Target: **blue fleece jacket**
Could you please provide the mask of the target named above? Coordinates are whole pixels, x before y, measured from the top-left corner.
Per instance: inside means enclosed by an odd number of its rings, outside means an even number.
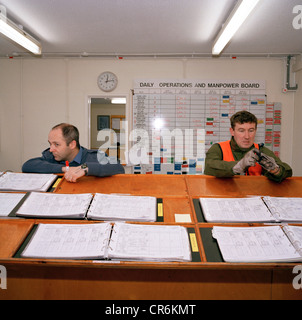
[[[115,164],[109,163],[109,159],[105,155],[101,153],[96,150],[89,150],[83,147],[82,146],[78,155],[69,165],[71,167],[78,166],[85,163],[88,167],[88,175],[95,176],[103,177],[118,174],[124,174],[124,169],[121,164]],[[33,158],[25,162],[22,167],[22,172],[31,173],[62,173],[62,167],[65,167],[65,162],[56,161],[53,155],[48,148],[42,152],[42,157]],[[102,161],[98,161],[102,159]]]

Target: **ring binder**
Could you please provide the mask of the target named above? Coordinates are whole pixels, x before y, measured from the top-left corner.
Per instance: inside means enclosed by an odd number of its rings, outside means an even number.
[[[116,223],[112,226],[108,221],[103,223],[85,224],[39,224],[31,238],[22,252],[20,256],[25,258],[86,259],[104,259],[162,261],[192,261],[189,239],[187,229],[181,226],[152,225]],[[94,232],[98,233],[98,241],[90,240],[95,236]],[[81,238],[80,233],[85,231],[86,236]],[[71,232],[73,237],[68,236]]]
[[[101,220],[112,221],[110,220],[118,221],[116,220],[127,221],[156,222],[156,198],[147,196],[132,196],[126,195],[106,194],[96,193],[93,198],[92,203],[90,207],[87,212],[87,219]]]
[[[302,241],[302,227],[292,226],[243,227],[226,227],[214,226],[212,230],[212,237],[217,240],[219,248],[225,262],[231,262],[302,262],[302,252],[295,244],[296,240]],[[292,232],[293,236],[289,237],[289,232]]]
[[[266,197],[261,197],[242,198],[199,198],[201,210],[198,207],[195,203],[194,206],[197,215],[200,210],[199,216],[203,215],[206,222],[273,222],[277,223],[284,222],[302,222],[302,198]]]
[[[61,194],[47,193],[31,192],[24,202],[16,212],[16,216],[29,217],[52,218],[69,218],[84,219],[86,215],[88,209],[93,196],[91,193],[79,194]]]
[[[42,191],[46,192],[57,178],[59,176],[52,174],[42,174],[22,173],[18,173],[6,171],[4,174],[0,175],[0,190],[5,191]]]
[[[302,198],[290,197],[272,197],[267,196],[263,197],[263,202],[267,205],[268,209],[272,212],[275,217],[277,222],[302,222]]]
[[[156,197],[138,196],[112,195],[96,193],[94,196],[92,193],[76,194],[42,193],[38,192],[30,192],[28,197],[20,207],[16,211],[16,216],[29,217],[49,218],[82,219],[113,221],[121,220],[122,221],[131,221],[152,222],[156,221]]]

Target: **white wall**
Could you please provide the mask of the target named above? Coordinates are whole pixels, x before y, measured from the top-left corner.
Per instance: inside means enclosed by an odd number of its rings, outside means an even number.
[[[302,155],[293,152],[296,143],[301,145],[301,139],[295,137],[301,136],[301,128],[302,112],[300,107],[302,100],[302,75],[298,76],[301,88],[296,92],[282,93],[286,69],[284,60],[272,58],[236,59],[133,59],[126,60],[110,59],[25,59],[14,59],[0,59],[0,170],[9,170],[20,171],[22,163],[30,157],[40,156],[42,150],[48,147],[47,137],[51,126],[61,122],[69,122],[79,127],[81,144],[85,146],[89,145],[89,126],[88,97],[105,96],[97,86],[97,78],[100,73],[107,70],[116,73],[119,79],[118,87],[111,95],[120,95],[128,97],[126,117],[130,120],[131,110],[130,98],[134,79],[138,78],[205,79],[222,80],[226,79],[243,80],[266,80],[268,102],[281,102],[283,107],[282,122],[281,159],[293,166],[294,174],[302,175],[302,166],[301,161],[297,161],[297,157]]]
[[[300,56],[300,59],[298,59],[294,69],[296,72],[296,81],[298,85],[298,89],[295,95],[295,99],[294,103],[295,113],[293,129],[294,133],[293,140],[293,163],[292,163],[294,170],[294,175],[302,176],[302,119],[302,56]]]

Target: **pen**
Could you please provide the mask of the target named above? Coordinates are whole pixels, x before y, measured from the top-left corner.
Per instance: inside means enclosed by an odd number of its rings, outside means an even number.
[[[69,162],[67,161],[65,161],[66,169],[67,172],[69,169]]]

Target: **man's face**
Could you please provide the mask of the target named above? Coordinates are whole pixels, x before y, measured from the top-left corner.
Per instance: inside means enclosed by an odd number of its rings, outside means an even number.
[[[239,124],[241,123],[236,123],[234,129],[230,128],[230,132],[233,137],[234,135],[234,138],[236,142],[240,148],[249,148],[253,145],[256,133],[256,124],[254,123],[247,123]]]
[[[56,161],[62,161],[69,160],[72,153],[72,150],[71,143],[68,147],[62,133],[62,132],[61,128],[58,128],[56,129],[51,130],[48,136],[48,141],[50,145],[50,151],[53,155]]]

